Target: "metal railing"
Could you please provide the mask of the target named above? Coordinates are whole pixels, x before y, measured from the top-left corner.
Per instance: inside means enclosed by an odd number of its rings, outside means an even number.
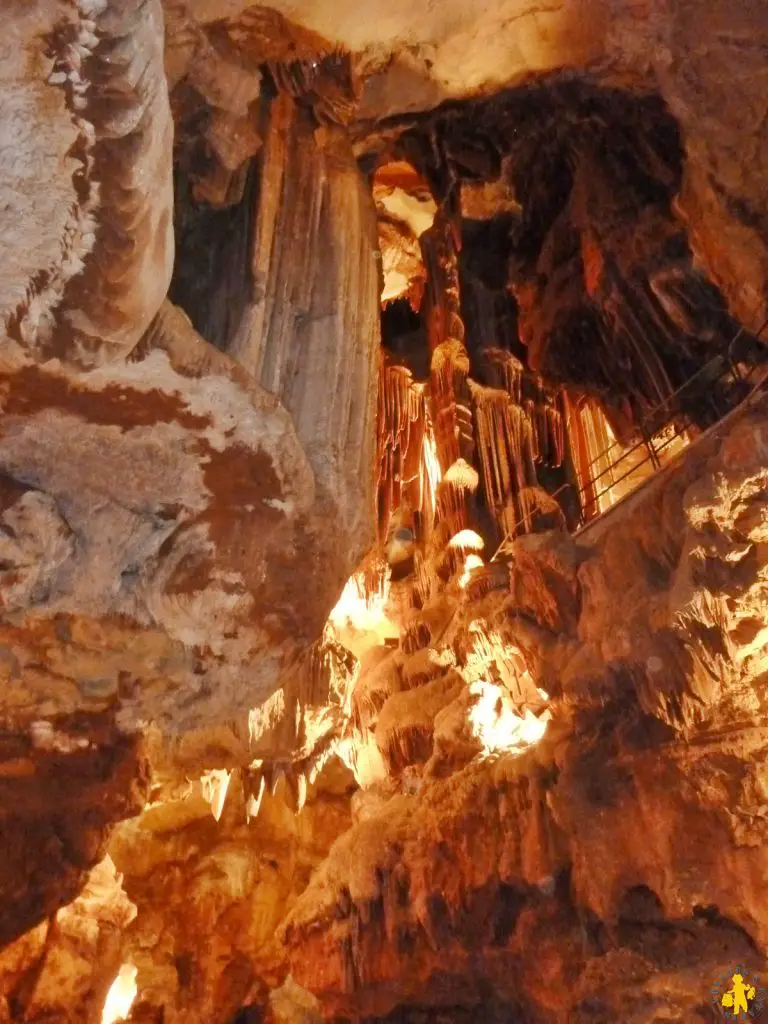
[[[685,408],[688,399],[701,402],[703,386],[729,382],[735,387],[754,385],[725,409],[719,409],[715,398],[708,396],[716,416],[706,429],[715,426],[752,396],[765,382],[765,375],[757,377],[760,364],[758,342],[768,326],[768,318],[753,336],[741,327],[724,351],[707,362],[680,387],[650,410],[638,426],[639,440],[628,448],[622,448],[616,439],[591,460],[587,467],[587,479],[581,484],[575,481],[566,482],[550,495],[562,506],[561,498],[569,491],[575,495],[579,516],[574,533],[599,519],[652,478],[662,466],[661,453],[696,424]],[[653,468],[652,475],[643,475],[620,499],[604,509],[600,510],[600,499],[650,463]],[[501,541],[493,557],[495,559],[507,543],[516,537],[536,512],[521,516]],[[604,469],[594,475],[589,473],[595,465],[605,461]],[[622,452],[612,462],[608,454],[617,446]],[[748,348],[740,354],[738,348],[746,339]],[[633,458],[643,450],[645,455],[637,462]],[[764,351],[764,361],[768,361],[768,351]]]

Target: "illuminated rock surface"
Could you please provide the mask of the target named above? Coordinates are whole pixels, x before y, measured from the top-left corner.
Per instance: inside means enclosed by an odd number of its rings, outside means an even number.
[[[529,3],[245,4],[239,0],[37,0],[9,5],[0,60],[0,734],[0,1023],[289,1024],[329,1021],[712,1022],[712,986],[738,965],[761,972],[768,944],[767,679],[768,405],[763,390],[768,261],[768,13],[749,2]]]

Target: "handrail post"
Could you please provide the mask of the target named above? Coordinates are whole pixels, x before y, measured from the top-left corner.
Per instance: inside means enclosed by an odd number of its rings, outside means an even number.
[[[661,463],[653,443],[652,436],[648,435],[644,424],[640,428],[640,429],[643,440],[653,466],[657,469],[661,469]]]
[[[575,487],[577,498],[579,529],[584,528],[588,522],[601,517],[600,498],[619,482],[632,474],[645,464],[646,459],[631,468],[616,480],[614,470],[642,445],[648,453],[648,458],[655,470],[662,469],[662,463],[652,439],[676,419],[685,421],[686,426],[676,431],[661,445],[662,449],[687,430],[691,420],[689,415],[685,414],[678,403],[676,416],[673,411],[673,401],[686,394],[697,379],[706,377],[706,373],[716,364],[719,371],[714,379],[720,382],[729,370],[734,379],[743,383],[751,379],[757,364],[749,360],[746,373],[742,372],[734,356],[734,346],[745,332],[743,326],[731,340],[724,353],[717,354],[695,373],[671,395],[661,401],[644,417],[638,427],[641,440],[636,442],[599,474],[589,473],[594,465],[620,443],[616,439],[589,462],[587,486],[583,487],[570,482],[565,483],[556,489],[551,496],[559,501],[559,495],[565,490]],[[524,515],[505,535],[491,560],[496,556],[508,539],[513,539],[526,520]],[[608,473],[611,483],[601,491],[595,491],[593,497],[588,497],[589,485],[595,486],[598,480]],[[710,396],[718,422],[740,405],[742,401],[737,401],[722,414],[714,399]],[[667,413],[661,420],[661,427],[649,433],[648,424],[653,426],[654,418],[663,409]],[[760,339],[768,324],[767,318],[753,336]],[[755,387],[762,387],[766,381],[764,377]]]

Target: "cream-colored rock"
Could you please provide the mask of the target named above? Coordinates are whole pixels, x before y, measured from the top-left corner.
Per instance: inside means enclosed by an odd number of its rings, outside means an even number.
[[[159,0],[125,3],[68,5],[51,0],[37,0],[32,5],[14,4],[10,12],[13,27],[0,50],[0,87],[3,93],[3,195],[0,239],[7,255],[0,277],[0,318],[8,339],[35,358],[52,356],[90,366],[127,354],[149,324],[168,288],[173,260],[171,119],[163,67],[163,15]]]

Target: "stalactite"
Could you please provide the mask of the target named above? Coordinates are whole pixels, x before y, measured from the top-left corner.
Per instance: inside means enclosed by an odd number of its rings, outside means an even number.
[[[527,706],[540,707],[543,701],[527,665],[525,657],[519,648],[506,642],[498,630],[490,627],[483,620],[478,620],[472,626],[473,646],[465,655],[465,673],[467,677],[476,679],[488,675],[495,677],[498,682],[506,688],[513,700],[518,711]]]
[[[246,820],[247,822],[258,817],[264,795],[266,791],[266,779],[262,771],[251,769],[245,778],[244,783],[246,794]]]
[[[491,385],[506,390],[513,404],[524,410],[531,424],[532,433],[533,457],[536,462],[555,468],[562,466],[565,455],[565,425],[559,401],[560,388],[546,383],[541,376],[526,369],[520,360],[511,353],[502,349],[487,348],[483,353]]]
[[[509,576],[505,563],[493,561],[473,573],[465,588],[468,598],[472,601],[479,601],[487,594],[495,590],[504,590],[508,588],[509,582]]]
[[[431,421],[428,421],[423,439],[419,478],[419,506],[421,514],[422,534],[427,537],[434,523],[437,507],[437,491],[441,478],[440,464],[437,455],[437,450],[434,432]]]
[[[650,458],[648,448],[640,444],[624,445],[616,438],[600,405],[594,399],[565,393],[564,398],[569,446],[577,480],[583,519],[587,521],[606,511],[654,473],[657,467],[670,459],[688,443],[687,435],[683,434],[666,442],[655,460]]]
[[[405,767],[418,763],[427,761],[432,751],[432,727],[419,724],[410,724],[391,730],[387,733],[387,742],[385,748],[382,752],[393,775],[399,774]]]
[[[431,228],[422,235],[421,241],[428,281],[425,309],[428,342],[432,358],[431,379],[437,449],[441,466],[444,472],[458,459],[462,458],[471,465],[474,459],[474,441],[467,381],[469,370],[469,357],[464,343],[465,331],[461,314],[458,265],[459,231],[456,217],[450,213],[447,203],[439,209]]]
[[[600,506],[597,494],[598,490],[593,481],[596,470],[596,459],[598,463],[605,447],[598,448],[596,444],[596,432],[594,428],[594,406],[569,397],[567,392],[564,396],[568,437],[579,494],[579,502],[583,517],[588,520],[598,514]],[[583,409],[587,405],[586,413]]]
[[[350,53],[338,48],[329,52],[308,58],[284,62],[268,62],[267,67],[276,85],[295,99],[311,106],[319,124],[348,125],[354,116],[359,99],[353,74]]]
[[[414,622],[404,629],[401,635],[400,645],[403,652],[407,654],[412,654],[419,650],[427,648],[432,639],[431,632],[427,624],[420,620]]]
[[[462,459],[457,459],[444,476],[438,488],[437,499],[438,517],[449,537],[471,527],[468,505],[468,498],[476,492],[478,485],[478,475],[474,468]]]
[[[562,466],[565,452],[564,424],[562,414],[557,402],[557,391],[545,385],[541,378],[532,374],[528,380],[533,394],[524,398],[524,406],[532,426],[533,450],[534,459],[553,467]]]
[[[321,707],[329,704],[341,707],[347,707],[359,667],[357,661],[351,653],[335,639],[330,630],[326,630],[325,635],[313,645],[301,671],[298,690],[298,698],[301,705],[312,707]]]
[[[505,533],[514,532],[516,527],[530,531],[532,506],[526,492],[528,488],[536,485],[534,434],[531,422],[524,409],[513,404],[505,392],[472,384],[472,390],[480,456],[481,473],[487,503]]]
[[[339,530],[347,533],[351,542],[339,551],[352,568],[372,541],[377,358],[380,346],[376,213],[369,189],[359,170],[347,133],[334,125],[318,130],[311,116],[283,91],[270,102],[264,130],[264,145],[259,155],[259,190],[251,241],[250,269],[253,282],[253,299],[229,350],[267,390],[276,395],[289,412],[316,476],[319,490],[335,497],[340,509]]]
[[[430,599],[437,588],[438,582],[434,567],[431,561],[426,559],[421,552],[417,552],[414,561],[413,597],[414,603],[417,607],[423,607]]]
[[[421,511],[421,500],[428,497],[424,492],[423,450],[425,441],[426,413],[423,388],[413,382],[410,371],[400,366],[387,366],[382,362],[380,367],[377,416],[378,512],[379,539],[385,538],[391,517],[400,509],[403,493],[409,484],[415,482],[418,505]]]

